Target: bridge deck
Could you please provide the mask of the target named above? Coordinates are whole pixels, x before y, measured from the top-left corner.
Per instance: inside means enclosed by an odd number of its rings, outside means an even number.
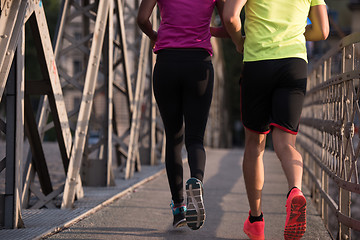
[[[50,233],[58,233],[48,236],[48,239],[248,239],[242,231],[242,225],[248,214],[248,205],[242,173],[241,165],[243,150],[239,149],[225,150],[208,149],[207,153],[208,157],[204,183],[205,205],[207,213],[207,217],[204,227],[197,231],[192,231],[186,227],[174,230],[171,225],[172,218],[169,206],[170,198],[166,176],[163,166],[145,168],[132,179],[126,180],[117,179],[117,186],[110,188],[85,188],[85,198],[76,202],[75,210],[23,210],[24,220],[27,228],[16,230],[0,230],[0,239],[39,239]],[[266,224],[265,231],[266,239],[283,239],[283,229],[286,216],[285,209],[287,186],[280,164],[273,152],[267,151],[265,155],[265,182],[263,194],[263,210]],[[312,203],[305,188],[306,197],[308,198],[307,231],[303,239],[331,239]],[[188,178],[188,169],[185,164],[185,177]],[[58,228],[63,231],[57,232]]]

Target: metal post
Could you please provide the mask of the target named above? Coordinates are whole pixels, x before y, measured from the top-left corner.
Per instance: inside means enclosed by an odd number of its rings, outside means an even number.
[[[109,2],[104,0],[99,2],[97,15],[94,32],[94,36],[98,36],[93,39],[85,80],[84,89],[78,117],[74,141],[70,161],[68,172],[66,180],[62,205],[62,208],[71,208],[75,197],[75,192],[78,182],[76,181],[79,175],[82,157],[86,139],[86,135],[91,112],[97,77],[98,75],[100,60],[100,56],[104,40],[106,23],[109,12]]]

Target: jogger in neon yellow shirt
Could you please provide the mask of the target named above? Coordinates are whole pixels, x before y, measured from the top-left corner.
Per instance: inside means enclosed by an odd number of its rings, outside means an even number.
[[[307,58],[305,42],[312,41],[325,40],[329,33],[328,17],[324,0],[226,0],[223,16],[225,26],[229,35],[236,46],[237,51],[244,54],[244,61],[243,78],[241,82],[241,104],[242,118],[245,129],[245,149],[243,163],[243,171],[250,209],[249,216],[244,223],[244,232],[252,239],[264,239],[264,227],[265,223],[261,207],[261,194],[264,182],[264,175],[263,156],[265,148],[266,134],[271,130],[275,152],[280,160],[288,182],[289,190],[287,201],[287,215],[284,232],[285,239],[299,239],[304,235],[306,228],[306,200],[301,191],[302,183],[303,162],[301,156],[295,147],[296,136],[306,87]],[[245,5],[245,37],[242,36],[241,29],[240,12]],[[311,21],[311,25],[306,25],[308,16]]]

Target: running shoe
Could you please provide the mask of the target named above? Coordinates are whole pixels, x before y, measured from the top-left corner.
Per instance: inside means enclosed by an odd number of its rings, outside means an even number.
[[[203,187],[202,183],[199,179],[195,178],[190,178],[186,183],[187,205],[186,218],[187,226],[193,230],[196,230],[200,228],[201,228],[205,220],[205,210],[203,200]]]
[[[175,228],[183,226],[187,225],[186,224],[186,220],[185,216],[186,210],[186,205],[184,204],[176,208],[172,200],[170,207],[171,207],[174,219],[173,222],[173,227]]]
[[[301,191],[297,188],[293,188],[290,193],[287,200],[286,205],[286,210],[287,214],[284,232],[284,236],[285,240],[297,240],[301,238],[304,234],[306,230],[306,199]]]
[[[249,219],[250,217],[250,210],[249,212],[249,216],[246,220],[244,224],[243,230],[251,240],[263,240],[265,239],[264,235],[264,231],[265,223],[264,219],[261,221],[256,221],[252,223],[251,223]]]

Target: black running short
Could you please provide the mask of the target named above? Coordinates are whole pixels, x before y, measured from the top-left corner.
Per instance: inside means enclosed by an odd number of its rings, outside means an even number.
[[[284,59],[266,60],[250,62],[245,62],[244,65],[242,77],[240,81],[241,103],[241,114],[244,127],[255,132],[265,134],[269,133],[271,127],[276,127],[292,134],[297,134],[300,116],[306,91],[307,73],[307,64],[305,60],[298,58],[286,58]]]

